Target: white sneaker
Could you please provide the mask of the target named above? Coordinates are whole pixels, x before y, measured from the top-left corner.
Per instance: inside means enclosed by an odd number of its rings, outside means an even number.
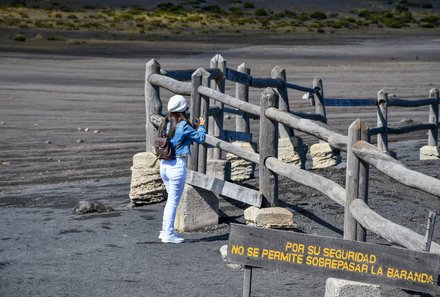
[[[162,239],[164,236],[164,231],[160,231],[160,233],[158,237],[160,239]]]
[[[176,233],[174,232],[169,235],[162,233],[162,236],[161,241],[164,243],[181,243],[185,240]]]

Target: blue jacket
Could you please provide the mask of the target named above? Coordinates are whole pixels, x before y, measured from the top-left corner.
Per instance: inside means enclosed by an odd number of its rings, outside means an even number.
[[[175,148],[181,143],[183,143],[176,151],[176,157],[184,157],[192,155],[190,151],[190,146],[193,141],[200,144],[205,141],[206,134],[206,130],[204,126],[199,126],[197,130],[196,130],[184,120],[177,123],[174,135],[170,140],[172,146]],[[167,131],[169,131],[170,125],[168,122]]]

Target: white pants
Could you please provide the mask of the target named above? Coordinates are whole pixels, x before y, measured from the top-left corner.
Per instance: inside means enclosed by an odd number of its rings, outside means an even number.
[[[174,230],[174,223],[176,215],[178,205],[185,185],[186,177],[186,158],[176,158],[176,160],[161,160],[160,167],[160,174],[163,181],[165,185],[168,196],[166,204],[164,211],[163,218],[162,230],[169,236]]]

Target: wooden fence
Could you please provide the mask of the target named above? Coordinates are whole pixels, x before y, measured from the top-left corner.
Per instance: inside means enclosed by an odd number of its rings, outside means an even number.
[[[429,98],[415,99],[399,99],[395,98],[389,99],[387,93],[382,90],[378,91],[376,99],[326,99],[323,101],[325,106],[377,106],[377,126],[369,130],[370,135],[377,135],[377,146],[382,151],[388,153],[388,135],[392,135],[403,134],[418,131],[428,130],[428,146],[438,146],[439,116],[439,106],[440,102],[438,89],[433,88],[429,92]],[[429,106],[429,112],[428,123],[407,125],[397,128],[389,127],[388,122],[388,107],[402,107],[406,108],[411,107],[420,107],[423,106]],[[323,108],[317,106],[316,109],[317,111]]]
[[[323,112],[316,117],[309,115],[305,119],[301,113],[289,111],[288,104],[281,103],[287,87],[313,92],[323,99],[323,93],[317,79],[313,89],[290,84],[279,78],[263,79],[251,77],[241,64],[242,72],[231,70],[225,67],[225,62],[220,56],[216,56],[209,69],[199,68],[191,74],[187,71],[166,72],[161,70],[159,65],[154,59],[147,63],[145,87],[147,122],[147,151],[151,150],[153,136],[155,135],[154,126],[158,126],[162,120],[159,87],[164,88],[176,94],[189,95],[191,99],[190,109],[192,118],[203,117],[207,118],[212,116],[213,120],[208,121],[208,134],[204,145],[192,147],[193,152],[188,164],[190,170],[198,171],[198,176],[206,176],[207,151],[208,147],[227,152],[259,165],[259,191],[262,197],[262,207],[276,206],[278,202],[278,176],[282,176],[321,192],[345,208],[344,223],[344,238],[365,241],[365,230],[369,230],[390,242],[413,250],[424,250],[426,245],[425,237],[409,229],[396,224],[380,216],[368,207],[368,180],[369,164],[404,185],[415,188],[440,198],[440,180],[409,169],[380,150],[368,143],[372,133],[361,120],[355,121],[348,130],[348,136],[338,133],[335,129],[320,121],[325,115],[324,104],[322,108]],[[280,127],[286,131],[290,128],[312,135],[327,142],[333,147],[347,152],[346,185],[345,189],[333,181],[281,161],[277,157],[277,146]],[[222,129],[222,115],[223,105],[227,105],[251,116],[259,118],[260,135],[259,140],[259,154],[250,152],[221,139]],[[266,88],[261,94],[259,106],[223,93],[226,78],[245,86]],[[209,190],[213,190],[212,183],[199,183],[195,180],[194,185]],[[440,244],[432,243],[429,251],[440,254]],[[241,192],[252,198],[255,193],[247,192],[249,189],[236,185]],[[239,97],[247,92],[239,87],[237,93]],[[178,81],[191,79],[190,83]],[[211,99],[216,103],[211,106]],[[216,83],[211,87],[211,81]],[[430,99],[429,104],[435,103]]]

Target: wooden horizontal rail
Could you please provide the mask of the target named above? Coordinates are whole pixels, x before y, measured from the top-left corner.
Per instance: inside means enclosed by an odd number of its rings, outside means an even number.
[[[194,186],[234,199],[257,207],[261,207],[262,197],[258,191],[238,185],[233,183],[227,182],[223,180],[187,169],[187,173],[186,182]]]
[[[253,87],[262,88],[272,87],[275,88],[280,88],[284,86],[285,82],[279,79],[263,78],[255,78],[250,75],[228,68],[226,68],[225,75],[225,79],[242,84]]]
[[[259,119],[259,115],[251,114],[249,114],[245,112],[238,109],[231,108],[225,107],[223,109],[224,114],[225,113],[233,114],[235,115],[242,116],[242,117],[246,114],[249,118],[254,119]]]
[[[222,150],[235,155],[245,160],[258,164],[259,162],[259,154],[249,151],[242,149],[238,146],[228,142],[222,140],[207,134],[205,142],[213,147],[219,148]]]
[[[438,104],[439,100],[436,98],[430,98],[426,99],[411,100],[405,99],[389,99],[386,101],[386,105],[389,106],[409,107],[417,107],[429,105],[434,104]]]
[[[148,80],[152,85],[162,87],[176,94],[185,95],[191,95],[191,83],[189,83],[181,82],[172,78],[163,75],[157,74],[153,74],[149,76]]]
[[[377,100],[375,99],[343,99],[325,98],[324,100],[324,104],[326,107],[329,106],[376,106],[377,104]]]
[[[305,119],[314,120],[318,121],[323,122],[326,120],[322,115],[313,113],[308,113],[300,112],[290,111],[290,113],[298,117]],[[247,113],[238,109],[229,108],[225,107],[224,109],[223,107],[223,112],[240,116],[243,116]],[[247,114],[250,119],[259,119],[259,115],[251,114]],[[216,115],[214,111],[210,111],[208,115]]]
[[[385,133],[386,130],[385,127],[374,127],[376,128],[371,128],[369,132],[370,137],[371,136],[383,133]]]
[[[240,72],[227,67],[226,66],[225,75],[225,79],[229,80],[233,82],[239,83],[245,85],[250,86],[252,78],[252,76],[248,75],[245,73]]]
[[[180,81],[191,81],[192,74],[198,69],[182,70],[168,71],[161,69],[161,73],[160,74],[171,78]],[[214,79],[214,80],[222,77],[223,75],[222,71],[220,69],[216,68],[210,68],[205,70],[210,73],[210,79]]]
[[[368,207],[366,203],[360,199],[355,199],[349,204],[350,211],[355,219],[360,224],[366,229],[378,235],[391,243],[397,244],[412,250],[422,251],[425,246],[425,237],[405,227],[399,225],[382,217]],[[440,245],[432,241],[430,252],[440,254]]]
[[[210,106],[208,112],[208,116],[215,116],[220,114],[222,110],[219,106]]]
[[[390,156],[382,152],[377,148],[370,144],[364,141],[358,141],[353,145],[352,150],[355,155],[366,162],[372,165],[380,171],[397,181],[407,186],[421,190],[425,192],[436,196],[440,198],[440,180],[413,170],[407,168],[401,163]]]
[[[410,125],[397,128],[388,127],[387,129],[387,133],[390,134],[396,134],[396,135],[400,134],[404,134],[417,131],[434,129],[436,125],[432,124],[417,124],[415,125]]]
[[[333,147],[342,151],[346,151],[347,143],[348,140],[346,135],[343,135],[338,132],[332,127],[323,123],[306,119],[303,119],[294,115],[291,113],[279,110],[275,108],[268,108],[265,113],[267,117],[275,121],[277,121],[285,125],[302,132],[307,133],[327,142]]]
[[[392,134],[396,135],[409,133],[412,132],[426,130],[430,130],[435,128],[435,124],[417,124],[415,125],[410,125],[397,128],[389,127],[388,126],[385,130],[385,127],[378,127],[370,129],[370,135],[375,135],[381,133],[385,133],[386,129],[388,134]]]
[[[291,111],[289,112],[295,116],[305,119],[313,120],[322,122],[326,122],[326,118],[323,116],[319,114],[311,113],[298,112],[294,111]]]
[[[320,176],[286,163],[278,159],[273,157],[266,158],[266,166],[272,171],[278,174],[301,184],[312,188],[322,193],[327,196],[340,205],[344,207],[345,206],[346,196],[345,189],[341,186],[334,182],[324,177]]]
[[[316,95],[316,90],[312,88],[309,88],[286,82],[286,84],[285,84],[287,88],[297,90],[311,93],[315,93]]]
[[[216,100],[233,107],[244,111],[251,114],[258,115],[260,114],[260,107],[256,105],[248,103],[248,102],[240,100],[234,97],[227,95],[215,90],[205,86],[199,86],[198,91],[200,94]]]
[[[260,88],[265,88],[269,87],[278,88],[286,87],[290,89],[293,89],[301,91],[315,93],[315,89],[300,86],[292,83],[287,83],[280,79],[264,78],[255,78],[250,75],[228,68],[226,68],[225,79],[238,83],[253,87]]]

